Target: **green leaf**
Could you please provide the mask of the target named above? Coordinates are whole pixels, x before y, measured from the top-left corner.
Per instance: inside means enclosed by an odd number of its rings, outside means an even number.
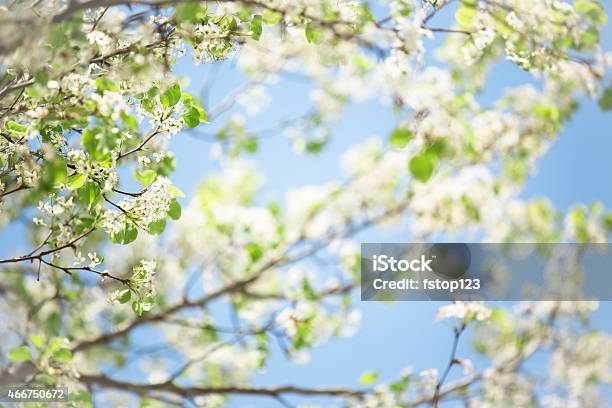
[[[179,102],[181,98],[181,93],[179,84],[174,84],[167,89],[160,97],[161,102],[164,107],[173,107]]]
[[[308,279],[304,278],[302,284],[302,290],[306,299],[312,301],[318,300],[318,296],[316,292],[310,283]]]
[[[432,160],[436,161],[439,158],[449,154],[450,152],[445,139],[437,139],[430,144],[425,150],[424,153],[432,156]]]
[[[185,197],[185,193],[177,187],[173,185],[171,185],[168,189],[169,192],[174,195],[177,196],[181,197]]]
[[[27,126],[26,126],[14,121],[8,121],[6,125],[7,128],[12,131],[19,134],[23,134],[27,129]]]
[[[157,170],[160,175],[165,176],[167,177],[175,168],[175,161],[176,161],[174,157],[169,155],[165,157],[157,164]]]
[[[35,377],[35,381],[38,383],[42,383],[47,385],[51,385],[55,384],[56,378],[47,374],[37,374]]]
[[[53,337],[50,341],[46,351],[47,351],[52,354],[63,346],[67,344],[67,339],[62,337]]]
[[[80,391],[70,392],[69,401],[78,403],[74,405],[84,408],[94,408],[92,396],[87,392],[83,390]]]
[[[612,214],[607,214],[603,216],[603,223],[606,229],[608,230],[612,230]]]
[[[326,141],[320,140],[314,140],[312,141],[308,141],[306,144],[305,148],[307,152],[311,153],[316,154],[321,152],[326,143]]]
[[[602,7],[598,3],[590,0],[575,0],[575,8],[577,12],[582,13],[587,13],[594,10],[598,10]]]
[[[30,337],[30,339],[32,343],[37,349],[41,349],[44,343],[45,339],[45,335],[41,333],[37,334],[32,334]]]
[[[468,3],[462,3],[460,7],[457,10],[455,14],[455,18],[458,23],[461,27],[468,28],[472,27],[474,18],[477,13],[476,7]]]
[[[260,39],[262,32],[262,16],[260,15],[254,15],[250,26],[251,33],[251,37],[252,39],[257,41]]]
[[[251,153],[255,153],[256,152],[258,147],[258,143],[256,138],[252,136],[248,136],[244,141],[243,145],[246,150]]]
[[[118,298],[117,296],[117,300],[120,304],[124,304],[130,301],[131,299],[131,290],[129,289],[125,289],[120,292]]]
[[[183,93],[182,95],[184,106],[189,109],[188,110],[189,115],[194,114],[189,112],[190,109],[195,109],[199,116],[199,122],[207,123],[208,121],[207,115],[204,109],[201,105],[199,101],[187,93]],[[186,119],[185,123],[189,126]],[[190,119],[193,121],[195,119]]]
[[[120,134],[107,127],[103,128],[96,127],[94,128],[88,128],[83,131],[82,139],[82,143],[85,149],[94,160],[101,162],[107,161],[110,157],[110,151],[117,146],[120,136]]]
[[[359,381],[362,385],[367,386],[374,384],[378,379],[379,378],[379,374],[375,372],[371,371],[365,373],[361,375]]]
[[[128,221],[122,229],[118,232],[114,234],[111,234],[111,241],[118,244],[126,245],[132,242],[136,239],[138,235],[138,231],[136,227],[132,223]]]
[[[152,399],[142,399],[139,404],[138,408],[164,408],[167,406],[160,402]]]
[[[180,219],[181,213],[181,207],[179,203],[176,199],[173,199],[170,204],[170,209],[169,207],[168,215],[171,219],[176,220]]]
[[[533,113],[537,116],[541,118],[549,121],[555,123],[559,121],[560,115],[559,109],[553,105],[538,105],[533,108]]]
[[[31,358],[30,350],[28,346],[22,345],[24,346],[19,346],[13,349],[7,353],[7,357],[13,362],[19,362],[31,360],[32,356]]]
[[[82,136],[82,143],[86,151],[91,154],[95,152],[98,144],[97,136],[101,132],[100,128],[88,128],[83,131]]]
[[[149,187],[155,180],[157,176],[157,174],[154,170],[150,169],[144,170],[146,171],[136,173],[135,176],[136,179],[141,182],[144,187]]]
[[[306,26],[305,31],[305,36],[307,40],[308,43],[315,44],[319,44],[321,40],[320,37],[320,32],[309,24],[309,25]]]
[[[39,129],[40,134],[45,142],[51,143],[53,138],[53,136],[61,134],[63,132],[63,128],[61,126],[49,124],[43,124]]]
[[[264,22],[268,25],[274,25],[278,24],[281,20],[282,19],[282,15],[280,12],[274,11],[268,9],[264,9],[262,16]]]
[[[583,31],[580,35],[580,49],[582,50],[591,48],[599,43],[600,37],[599,29],[595,27],[590,27]]]
[[[132,304],[132,308],[135,313],[140,316],[145,312],[147,312],[151,310],[153,306],[153,298],[151,297],[146,297],[143,299],[139,299],[133,302]]]
[[[593,0],[575,0],[575,7],[576,11],[587,16],[596,24],[602,26],[607,24],[607,16],[605,12],[604,8],[599,1]]]
[[[68,177],[67,183],[67,187],[70,189],[77,189],[83,186],[85,183],[87,179],[86,175],[82,173],[76,173]]]
[[[262,249],[260,245],[253,243],[249,243],[246,248],[249,254],[249,256],[252,262],[255,262],[260,259],[263,254],[263,253]]]
[[[78,198],[81,204],[85,206],[90,207],[96,203],[101,196],[101,192],[100,188],[98,184],[94,182],[87,182],[83,187],[79,188],[78,193]]]
[[[612,110],[612,87],[608,87],[603,93],[598,102],[600,107],[603,111],[608,111]]]
[[[131,115],[125,113],[121,113],[121,118],[126,128],[127,129],[131,131],[136,131],[138,128],[138,123],[135,117]]]
[[[46,86],[49,80],[49,73],[45,71],[41,70],[34,75],[35,80],[38,85]]]
[[[60,362],[67,363],[71,361],[72,359],[72,353],[69,349],[65,348],[60,348],[60,349],[56,351],[53,355],[53,359]]]
[[[297,333],[294,338],[293,345],[295,349],[299,349],[310,346],[312,344],[311,325],[304,321],[298,320],[296,322],[297,329]]]
[[[400,380],[393,383],[389,384],[389,389],[394,392],[397,393],[404,393],[407,389],[410,381],[409,377],[405,377]]]
[[[65,161],[61,159],[55,160],[48,160],[43,163],[43,170],[41,180],[41,186],[52,186],[56,188],[61,184],[66,182],[67,174],[67,166]]]
[[[501,330],[505,333],[511,333],[513,324],[507,316],[506,312],[502,309],[498,308],[493,308],[491,315],[491,320],[496,323]]]
[[[435,165],[434,158],[431,154],[423,153],[413,157],[410,161],[409,165],[409,169],[414,178],[422,182],[426,182],[432,176],[434,169]]]
[[[205,11],[203,7],[196,3],[188,2],[190,3],[186,3],[178,4],[175,8],[175,16],[178,22],[189,22],[196,23],[200,20],[205,16]]]
[[[153,98],[159,94],[160,89],[157,85],[153,85],[152,87],[147,90],[146,97],[149,98]]]
[[[401,148],[405,147],[408,142],[413,138],[413,134],[410,130],[403,128],[397,128],[391,133],[390,140],[390,145],[396,148]]]
[[[185,123],[189,128],[193,128],[197,127],[200,123],[200,114],[199,110],[195,107],[192,107],[185,111],[185,112],[182,117]]]
[[[103,76],[102,76],[98,78],[97,78],[95,82],[98,93],[102,93],[107,90],[112,91],[118,91],[119,87],[107,77]]]
[[[165,218],[160,220],[156,221],[149,224],[148,228],[148,232],[153,235],[158,235],[162,233],[165,230],[166,226],[166,222]]]
[[[49,332],[53,334],[57,334],[59,331],[59,327],[61,322],[61,318],[59,314],[59,312],[55,311],[51,313],[43,323],[43,324],[45,331]]]

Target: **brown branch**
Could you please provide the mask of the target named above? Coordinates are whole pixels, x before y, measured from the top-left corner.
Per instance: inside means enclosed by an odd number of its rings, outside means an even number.
[[[141,151],[146,144],[157,135],[159,134],[159,128],[157,128],[139,145],[136,147],[126,152],[122,153],[120,153],[117,159],[117,161],[121,160],[121,159],[137,152]]]
[[[438,391],[432,394],[428,394],[417,397],[404,404],[403,407],[410,408],[425,404],[433,404],[436,398],[440,400],[447,396],[448,396],[457,391],[465,388],[480,381],[484,378],[484,373],[480,372],[466,377],[451,383],[443,387]]]
[[[1,194],[0,195],[0,199],[17,192],[30,189],[31,187],[25,185],[21,185],[17,187],[16,187]]]
[[[3,117],[7,116],[9,112],[11,112],[16,105],[22,97],[25,91],[25,88],[22,88],[19,93],[19,94],[13,101],[9,107],[3,108],[4,112],[0,116],[0,118]]]
[[[434,404],[434,401],[438,401],[460,390],[464,390],[471,385],[482,381],[485,377],[485,372],[480,372],[465,377],[440,388],[429,394],[420,396],[413,399],[404,404],[404,408],[411,408],[426,404]],[[490,373],[506,373],[515,371],[520,367],[523,362],[535,354],[542,346],[543,339],[537,347],[533,347],[530,351],[526,353],[521,349],[517,350],[515,354],[504,361],[490,368]],[[559,301],[557,303],[546,319],[546,325],[553,327],[558,316]],[[520,338],[526,340],[524,333]],[[527,310],[526,314],[531,313]]]
[[[125,381],[120,381],[103,375],[81,374],[79,379],[84,383],[92,385],[99,385],[129,392],[139,395],[147,395],[151,393],[170,393],[185,397],[190,397],[215,394],[225,394],[259,396],[274,397],[287,394],[292,394],[306,396],[326,396],[355,398],[359,399],[366,395],[365,391],[358,390],[340,387],[318,388],[307,388],[290,385],[273,387],[242,386],[238,385],[232,386],[180,386],[171,381],[152,384],[142,384]]]
[[[91,58],[86,62],[89,64],[98,63],[106,63],[109,59],[130,53],[137,50],[139,47],[135,44],[131,44],[131,45],[121,48],[104,55],[98,55]],[[0,91],[0,99],[9,94],[15,91],[21,90],[35,84],[35,78],[31,78],[27,80],[8,86]],[[149,50],[161,45],[165,45],[166,41],[159,40],[142,46],[145,49]],[[76,66],[58,76],[60,79],[76,70]],[[2,116],[6,116],[11,110],[7,110]]]
[[[428,30],[432,32],[450,33],[463,34],[468,36],[472,36],[472,32],[468,30],[458,29],[446,28],[434,27],[430,27],[423,25],[421,28]]]
[[[138,192],[128,192],[113,188],[112,191],[117,193],[120,194],[133,197],[138,197],[145,193],[147,190],[146,188]]]
[[[456,356],[459,339],[466,327],[466,323],[462,323],[461,326],[454,329],[454,336],[449,361],[444,372],[438,381],[436,385],[432,403],[433,407],[437,408],[439,403],[440,398],[440,394],[442,387],[448,376],[453,366],[458,363]]]
[[[39,260],[43,257],[63,250],[70,247],[74,247],[77,242],[93,232],[96,228],[90,228],[90,229],[66,243],[57,247],[41,252],[36,255],[32,253],[19,257],[1,260],[0,259],[0,264],[13,263],[21,262],[26,261]]]
[[[52,230],[48,234],[41,244],[40,244],[28,254],[20,257],[8,259],[0,260],[0,264],[15,263],[27,261],[38,261],[38,276],[40,273],[40,266],[43,264],[62,271],[70,276],[75,271],[86,271],[96,274],[102,278],[107,278],[115,280],[124,284],[129,284],[130,280],[117,277],[105,271],[99,271],[88,266],[68,267],[56,264],[51,261],[46,260],[45,256],[58,252],[70,247],[74,247],[77,242],[84,238],[95,230],[95,228],[91,228],[84,233],[76,237],[67,243],[57,247],[36,254],[49,240],[52,234]]]
[[[109,5],[102,10],[102,11],[95,19],[90,30],[90,33],[94,31],[99,23],[102,19],[108,10],[109,9]]]
[[[138,218],[129,213],[128,211],[118,204],[109,199],[106,195],[107,194],[103,194],[102,196],[105,201],[122,212],[126,218],[128,220],[137,228],[141,230],[146,232],[148,230],[147,229],[140,225]]]
[[[350,293],[356,287],[356,283],[351,283],[344,285],[327,288],[315,294],[319,298],[335,295],[342,295]],[[287,298],[284,294],[280,293],[270,292],[264,292],[252,291],[244,287],[240,292],[247,297],[255,299],[268,299],[283,300],[287,300]]]
[[[22,89],[27,87],[35,83],[35,79],[32,78],[23,82],[11,85],[6,87],[1,91],[0,92],[0,99],[14,91]]]
[[[117,277],[108,273],[108,272],[99,271],[87,266],[73,267],[66,267],[59,265],[53,263],[44,259],[45,258],[40,258],[41,262],[51,267],[61,270],[67,274],[71,276],[73,271],[84,271],[91,272],[98,275],[102,278],[107,278],[115,280],[123,284],[128,285],[130,282],[130,280]]]
[[[285,266],[302,260],[324,249],[332,240],[341,236],[350,236],[378,222],[402,212],[409,203],[409,199],[397,206],[361,223],[347,227],[346,230],[331,234],[322,242],[315,245],[292,257],[287,257],[287,252],[293,245],[288,245],[287,250],[277,258],[269,261],[263,265],[250,276],[241,280],[236,281],[194,300],[184,299],[174,305],[158,313],[145,315],[138,319],[126,323],[119,329],[105,333],[95,338],[76,343],[73,347],[73,351],[80,351],[109,342],[119,337],[126,335],[134,329],[143,325],[162,321],[168,316],[183,310],[196,307],[202,307],[219,298],[231,293],[239,292],[259,279],[267,271],[274,267],[281,265]]]
[[[154,314],[145,315],[138,319],[133,320],[129,322],[122,327],[114,331],[108,332],[90,340],[85,340],[77,343],[72,348],[74,352],[81,351],[99,345],[104,344],[114,339],[125,335],[134,329],[143,325],[162,321],[168,316],[185,309],[204,306],[214,300],[232,292],[239,290],[240,288],[249,284],[257,279],[257,275],[238,281],[210,293],[194,301],[184,300],[165,310]]]
[[[30,252],[25,256],[30,256],[32,255],[46,245],[53,233],[53,229],[52,231],[51,229],[43,241],[36,247]]]

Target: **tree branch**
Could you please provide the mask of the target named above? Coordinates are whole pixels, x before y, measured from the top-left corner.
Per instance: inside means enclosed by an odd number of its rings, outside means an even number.
[[[99,385],[110,388],[113,388],[141,395],[146,395],[150,393],[164,392],[178,395],[184,397],[189,397],[216,394],[224,394],[243,395],[275,397],[280,395],[291,394],[306,396],[324,396],[347,397],[360,399],[367,393],[364,391],[341,387],[317,388],[309,388],[290,385],[271,387],[241,386],[240,385],[230,386],[180,386],[170,381],[160,383],[148,384],[135,383],[113,379],[104,375],[84,374],[80,374],[80,380],[86,384]]]
[[[454,336],[449,361],[442,375],[438,381],[436,385],[435,392],[433,398],[432,404],[434,408],[437,408],[439,402],[441,389],[449,374],[451,369],[454,365],[458,363],[456,356],[459,339],[466,327],[466,323],[462,323],[459,327],[454,329]]]

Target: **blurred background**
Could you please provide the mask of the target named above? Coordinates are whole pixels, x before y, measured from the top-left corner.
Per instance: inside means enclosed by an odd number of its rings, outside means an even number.
[[[452,327],[447,323],[435,323],[434,317],[440,302],[400,302],[394,303],[360,302],[359,307],[363,313],[362,321],[354,337],[333,340],[312,351],[310,364],[300,365],[287,362],[278,349],[266,371],[255,378],[254,383],[264,385],[291,383],[310,385],[356,384],[361,373],[372,370],[379,372],[381,381],[394,379],[404,367],[411,367],[416,371],[433,367],[442,370],[447,362],[452,342]],[[607,208],[612,207],[612,114],[602,112],[595,101],[583,97],[580,108],[548,153],[541,161],[537,173],[533,174],[521,195],[523,199],[547,197],[561,212],[576,203],[590,204],[598,200]],[[301,154],[295,152],[288,137],[277,129],[262,133],[257,152],[249,158],[266,176],[265,184],[259,196],[263,202],[271,198],[281,198],[289,188],[341,179],[343,175],[339,160],[345,150],[356,143],[377,136],[385,144],[388,135],[396,125],[396,120],[388,107],[377,101],[351,105],[333,128],[333,138],[319,155]],[[278,123],[307,113],[311,104],[310,93],[315,88],[300,76],[281,76],[277,83],[267,86],[271,102],[255,116],[249,116],[249,110],[239,104],[223,116],[240,115],[251,130],[274,128]],[[180,133],[172,141],[170,150],[175,151],[178,166],[173,180],[190,197],[199,183],[202,175],[219,168],[214,159],[214,125]],[[213,106],[233,90],[238,88],[248,80],[231,61],[221,62],[218,67],[204,66],[196,67],[186,58],[179,63],[177,72],[189,78],[191,93],[206,96],[205,106]],[[513,64],[501,61],[492,69],[485,92],[477,98],[484,104],[496,100],[506,87],[538,82]],[[407,229],[400,227],[389,230],[368,230],[356,237],[357,242],[411,242]],[[609,332],[612,328],[612,302],[602,302],[592,321],[593,327]],[[478,370],[480,358],[471,350],[469,334],[463,338],[458,356],[472,359]],[[609,23],[601,36],[604,49],[612,50],[612,28]],[[439,26],[449,22],[454,11],[450,8],[436,18]],[[444,34],[437,35],[424,46],[431,50],[442,42]],[[249,403],[249,398],[233,398],[231,406],[242,406]],[[212,74],[216,77],[212,87],[202,90],[202,85]],[[425,64],[442,65],[430,52]],[[612,13],[612,2],[605,1],[606,11]],[[534,370],[547,370],[535,362]],[[450,375],[463,374],[457,367]],[[452,237],[455,242],[470,237]],[[507,307],[512,304],[497,302]]]
[[[215,156],[220,147],[215,140],[214,133],[227,119],[244,120],[246,128],[259,134],[257,153],[245,155],[267,177],[258,197],[261,202],[283,197],[289,189],[310,184],[318,184],[343,178],[339,160],[345,150],[360,141],[376,136],[386,143],[387,136],[396,125],[396,119],[389,108],[380,102],[357,103],[349,105],[345,113],[334,126],[331,141],[319,155],[296,153],[290,140],[278,124],[306,114],[310,111],[312,86],[304,76],[281,74],[275,84],[265,84],[269,98],[255,96],[253,100],[234,104],[211,124],[181,132],[172,139],[169,150],[176,154],[177,168],[172,177],[173,182],[186,193],[185,205],[205,176],[221,167]],[[367,371],[378,371],[382,381],[395,378],[404,367],[413,367],[414,371],[434,367],[442,370],[447,363],[452,341],[452,329],[447,322],[435,323],[434,317],[440,302],[401,302],[393,303],[359,302],[357,292],[355,298],[363,314],[362,321],[354,337],[334,339],[312,351],[310,363],[302,365],[288,362],[279,350],[275,352],[265,372],[259,373],[253,380],[256,385],[295,383],[306,386],[335,385],[356,385],[361,374]],[[541,160],[539,170],[529,179],[521,198],[547,197],[561,212],[576,203],[602,202],[605,207],[612,208],[612,115],[601,111],[594,100],[580,100],[580,108],[547,155]],[[180,59],[175,73],[188,79],[190,92],[201,97],[203,105],[207,108],[221,103],[227,95],[242,87],[248,80],[232,60],[197,66],[187,57]],[[506,87],[537,82],[510,62],[501,62],[492,69],[486,90],[478,99],[485,104],[498,98]],[[17,222],[0,232],[0,253],[4,256],[28,248],[24,225]],[[404,225],[396,228],[367,230],[356,237],[356,242],[411,242]],[[602,302],[599,311],[593,315],[592,326],[605,331],[612,331],[612,302]],[[472,359],[477,369],[485,365],[469,347],[469,332],[460,345],[458,356]],[[263,406],[272,402],[240,397],[231,399],[230,406]],[[605,49],[612,50],[612,27],[608,25],[601,36]],[[440,26],[451,21],[453,10],[450,8],[437,18]],[[425,47],[434,48],[442,41],[444,34],[437,34]],[[426,64],[440,64],[430,52],[427,56]],[[612,13],[612,2],[604,1],[608,14]],[[462,371],[458,368],[451,372],[450,380]],[[534,361],[534,370],[546,370]],[[254,105],[261,110],[255,114],[250,110]],[[456,242],[469,237],[452,237]]]

